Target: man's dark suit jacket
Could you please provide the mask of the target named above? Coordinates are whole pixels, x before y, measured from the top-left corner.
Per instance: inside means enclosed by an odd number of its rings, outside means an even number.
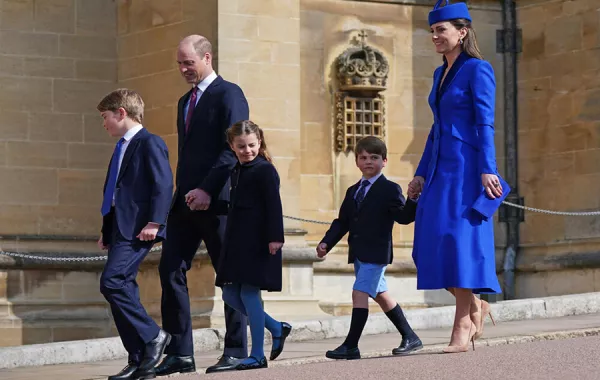
[[[348,188],[337,219],[334,220],[321,242],[327,244],[327,251],[331,250],[341,239],[349,231],[348,243],[349,247],[348,263],[352,263],[357,259],[362,262],[386,265],[393,262],[393,249],[392,232],[394,221],[403,224],[409,224],[415,220],[416,210],[416,203],[412,201],[405,202],[400,186],[381,175],[371,186],[359,208],[357,208],[354,197],[360,185],[360,181],[356,184]]]
[[[179,140],[178,145],[178,164],[176,173],[176,190],[173,199],[173,206],[177,205],[181,206],[185,205],[184,197],[190,190],[199,188],[211,195],[211,204],[209,210],[226,212],[228,206],[217,200],[229,201],[229,189],[224,187],[229,179],[230,173],[237,162],[237,158],[231,150],[226,137],[226,130],[233,124],[239,121],[249,119],[249,109],[247,101],[240,87],[218,76],[207,88],[200,98],[193,113],[188,133],[185,133],[185,122],[184,107],[191,95],[191,90],[179,99],[177,123]]]
[[[172,172],[169,162],[167,145],[160,137],[150,133],[144,127],[130,141],[124,154],[115,188],[115,204],[114,209],[119,230],[121,234],[125,239],[132,241],[150,221],[161,225],[155,241],[165,240],[166,231],[165,227],[171,201],[173,186]],[[112,239],[113,216],[111,212],[103,218],[102,234],[104,243],[109,245]],[[104,186],[104,192],[108,179],[108,170]]]

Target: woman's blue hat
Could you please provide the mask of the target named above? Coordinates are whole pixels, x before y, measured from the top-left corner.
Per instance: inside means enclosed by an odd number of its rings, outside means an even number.
[[[430,26],[434,24],[439,22],[446,21],[454,19],[466,19],[472,21],[470,14],[466,5],[463,1],[455,4],[449,4],[449,0],[438,0],[433,9],[429,14],[429,22]],[[445,2],[444,6],[440,5]]]

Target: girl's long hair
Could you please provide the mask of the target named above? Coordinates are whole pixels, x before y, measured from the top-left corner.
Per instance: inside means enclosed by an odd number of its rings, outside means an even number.
[[[459,30],[463,28],[467,28],[467,33],[463,40],[462,48],[465,53],[474,58],[483,59],[483,57],[478,46],[475,32],[470,21],[466,19],[454,19],[449,21],[455,28]]]
[[[267,146],[262,129],[256,124],[249,120],[244,120],[236,123],[227,129],[227,140],[231,146],[235,137],[238,136],[251,134],[255,134],[260,141],[260,145],[258,154],[265,158],[268,161],[272,163],[272,159],[270,155],[267,150]]]

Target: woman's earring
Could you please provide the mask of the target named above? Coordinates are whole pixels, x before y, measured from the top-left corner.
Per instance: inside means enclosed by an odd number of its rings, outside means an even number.
[[[461,38],[460,37],[459,42],[462,46],[463,42],[463,39]]]

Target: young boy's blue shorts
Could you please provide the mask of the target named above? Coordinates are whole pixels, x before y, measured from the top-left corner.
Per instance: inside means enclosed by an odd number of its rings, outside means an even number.
[[[386,280],[384,275],[387,265],[369,263],[365,263],[355,259],[354,263],[355,277],[356,277],[353,290],[360,291],[367,294],[372,298],[375,298],[378,294],[388,290]]]

